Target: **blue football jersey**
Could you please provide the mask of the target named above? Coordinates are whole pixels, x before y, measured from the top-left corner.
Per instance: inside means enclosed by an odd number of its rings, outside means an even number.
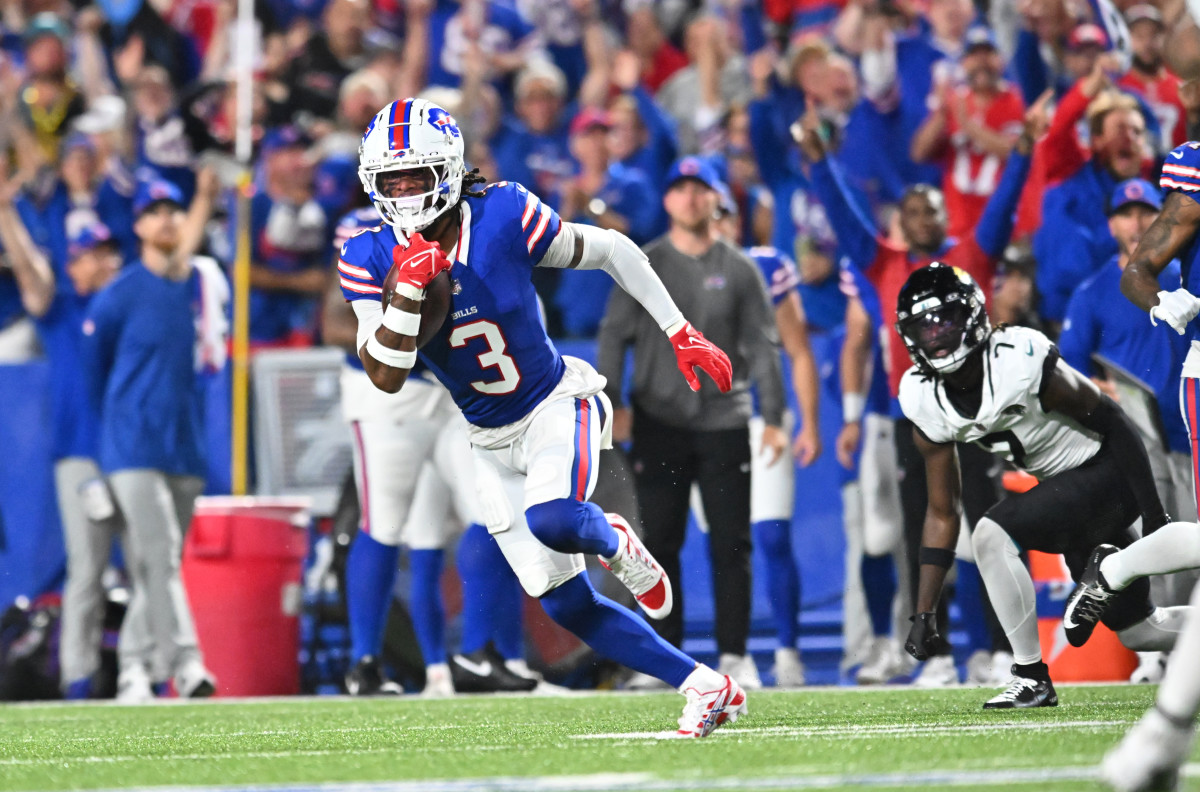
[[[800,282],[799,276],[795,265],[789,256],[776,248],[768,246],[757,246],[746,249],[747,254],[759,267],[767,286],[773,306],[778,306],[790,293],[795,292]]]
[[[468,421],[479,427],[492,428],[514,423],[528,414],[555,389],[564,374],[564,363],[540,322],[537,297],[531,278],[533,268],[541,261],[562,224],[556,212],[518,183],[501,182],[489,186],[481,198],[466,197],[461,205],[462,219],[459,244],[451,252],[452,297],[449,315],[440,332],[420,350],[419,357],[448,390]],[[341,248],[338,267],[342,291],[347,300],[381,299],[382,285],[392,264],[392,252],[398,243],[395,228],[385,226],[364,231],[348,240]]]
[[[377,210],[373,206],[351,210],[341,218],[335,228],[333,242],[334,251],[338,253],[340,267],[340,252],[345,244],[353,237],[367,230],[377,229],[383,226],[383,222]],[[345,357],[347,366],[359,370],[364,370],[362,362],[356,353],[347,352]]]
[[[1180,192],[1200,202],[1200,142],[1193,141],[1184,144],[1171,151],[1164,163],[1160,180],[1160,185],[1164,192]],[[1181,267],[1181,286],[1194,295],[1200,295],[1200,234],[1197,234],[1179,256]],[[1193,320],[1189,326],[1189,340],[1200,340],[1200,320]]]

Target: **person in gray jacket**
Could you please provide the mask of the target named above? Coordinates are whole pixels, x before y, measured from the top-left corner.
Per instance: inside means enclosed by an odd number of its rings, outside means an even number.
[[[680,308],[711,341],[729,352],[735,377],[729,393],[692,389],[676,376],[676,357],[651,316],[621,290],[614,291],[598,336],[598,369],[607,379],[606,393],[615,405],[624,405],[624,362],[627,348],[633,347],[634,365],[630,403],[614,410],[614,441],[632,440],[632,460],[646,547],[665,569],[674,586],[675,608],[665,620],[654,623],[663,637],[678,646],[683,640],[680,552],[686,533],[690,488],[697,482],[710,530],[717,645],[722,669],[744,686],[760,686],[757,669],[746,653],[751,608],[750,445],[748,423],[752,413],[751,383],[756,384],[761,413],[767,424],[759,452],[777,458],[789,445],[782,425],[784,394],[773,315],[766,286],[756,265],[743,252],[718,237],[715,221],[720,181],[712,165],[701,159],[688,156],[675,164],[667,177],[664,205],[671,222],[667,234],[643,248],[654,270]]]

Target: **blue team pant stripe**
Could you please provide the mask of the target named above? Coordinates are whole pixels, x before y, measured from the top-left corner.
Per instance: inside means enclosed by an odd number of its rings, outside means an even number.
[[[586,400],[576,400],[575,451],[571,474],[571,483],[572,497],[581,502],[586,500],[592,471],[590,441],[590,422],[591,404]]]

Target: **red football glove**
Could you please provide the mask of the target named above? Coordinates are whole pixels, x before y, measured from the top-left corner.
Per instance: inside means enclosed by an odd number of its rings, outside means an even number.
[[[408,247],[396,246],[393,250],[393,262],[398,274],[397,285],[406,284],[421,293],[439,273],[451,269],[452,263],[441,249],[439,243],[427,241],[420,233],[415,233],[410,237]]]
[[[732,385],[732,367],[728,356],[720,349],[709,341],[689,323],[685,322],[684,326],[669,338],[677,359],[678,367],[693,391],[700,391],[701,383],[693,369],[697,367],[709,375],[717,385],[721,392],[728,392]]]

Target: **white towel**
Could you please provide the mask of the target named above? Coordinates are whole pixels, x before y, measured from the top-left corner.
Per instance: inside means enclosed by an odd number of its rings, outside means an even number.
[[[219,263],[211,257],[197,256],[191,261],[199,277],[200,289],[200,311],[196,319],[196,367],[199,372],[214,373],[224,368],[227,358],[227,343],[230,326],[226,310],[231,294],[229,283]]]

